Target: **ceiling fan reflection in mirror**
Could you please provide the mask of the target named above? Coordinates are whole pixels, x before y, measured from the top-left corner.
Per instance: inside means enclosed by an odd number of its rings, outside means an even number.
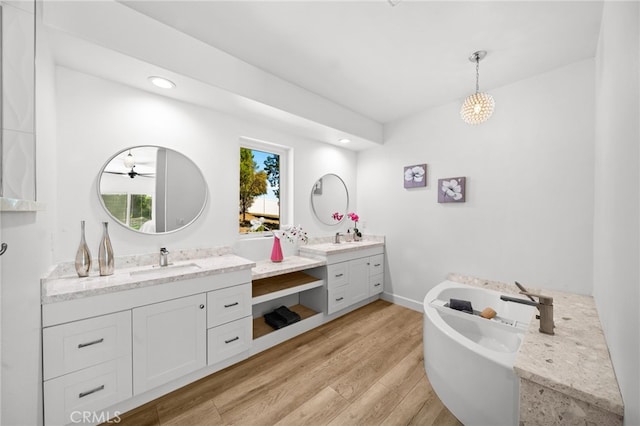
[[[121,175],[128,175],[132,179],[137,176],[146,177],[155,177],[155,173],[152,172],[148,173],[140,173],[135,170],[134,169],[138,163],[144,164],[144,161],[141,162],[136,160],[133,156],[130,149],[128,153],[121,162],[128,171],[121,171],[105,170],[105,174],[106,173]],[[153,170],[153,166],[149,169]]]
[[[135,165],[131,167],[130,171],[126,172],[122,172],[112,171],[105,170],[104,172],[107,173],[119,175],[127,175],[132,179],[136,177],[136,176],[145,177],[155,177],[155,173],[139,173],[134,170],[135,166]]]

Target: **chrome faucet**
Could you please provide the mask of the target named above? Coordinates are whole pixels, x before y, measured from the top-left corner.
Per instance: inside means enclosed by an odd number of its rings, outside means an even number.
[[[520,294],[526,295],[530,300],[520,299],[502,295],[501,300],[535,306],[536,306],[540,314],[535,317],[540,320],[539,332],[547,334],[554,335],[554,329],[555,327],[553,317],[553,297],[528,292],[525,288],[518,283],[516,284],[520,290]],[[533,297],[539,298],[537,303]]]
[[[159,263],[161,267],[169,266],[168,265],[168,257],[169,251],[164,247],[160,249],[160,258]]]
[[[340,237],[342,234],[338,232],[336,232],[334,242],[335,244],[339,244],[341,241],[340,242]]]

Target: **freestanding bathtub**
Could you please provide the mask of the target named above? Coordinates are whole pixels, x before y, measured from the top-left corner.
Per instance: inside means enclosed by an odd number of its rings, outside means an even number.
[[[424,324],[423,337],[425,370],[432,387],[445,406],[466,426],[484,426],[515,425],[519,424],[519,381],[513,370],[516,355],[536,307],[500,300],[500,292],[445,280],[428,292],[424,300]],[[466,300],[472,303],[474,314],[465,313],[447,307],[451,298]],[[485,307],[491,307],[498,313],[491,321],[478,315]]]

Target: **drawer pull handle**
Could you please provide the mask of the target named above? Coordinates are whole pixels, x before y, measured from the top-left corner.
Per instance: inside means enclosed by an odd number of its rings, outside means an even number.
[[[81,398],[82,398],[97,392],[100,391],[104,390],[105,386],[106,385],[102,385],[100,386],[95,388],[84,392],[79,393],[78,397]]]
[[[204,304],[200,304],[199,307],[200,309],[204,309],[205,307],[205,305]]]
[[[340,301],[344,299],[344,297],[340,297],[335,299],[337,303],[339,301]]]
[[[235,302],[230,304],[225,304],[224,307],[227,308],[239,305],[239,302]]]
[[[102,343],[104,340],[104,338],[102,338],[89,342],[85,343],[81,343],[76,346],[79,348],[79,349],[90,346]]]
[[[379,283],[377,283],[373,285],[376,287],[382,285]]]
[[[338,278],[343,276],[345,274],[341,273],[340,274],[336,274],[335,277]]]
[[[233,338],[228,340],[225,340],[225,344],[228,344],[234,341],[239,340],[239,337],[237,336]]]
[[[378,264],[374,264],[374,267],[378,267],[382,265],[379,263]]]

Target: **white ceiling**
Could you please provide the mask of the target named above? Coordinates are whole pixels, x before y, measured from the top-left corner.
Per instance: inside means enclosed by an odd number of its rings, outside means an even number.
[[[602,11],[602,1],[525,1],[402,1],[393,8],[386,0],[354,1],[144,1],[122,2],[128,6],[261,69],[381,123],[386,123],[436,105],[463,98],[475,89],[475,67],[467,58],[476,50],[488,50],[488,55],[480,66],[480,90],[486,91],[581,60],[595,56]]]

